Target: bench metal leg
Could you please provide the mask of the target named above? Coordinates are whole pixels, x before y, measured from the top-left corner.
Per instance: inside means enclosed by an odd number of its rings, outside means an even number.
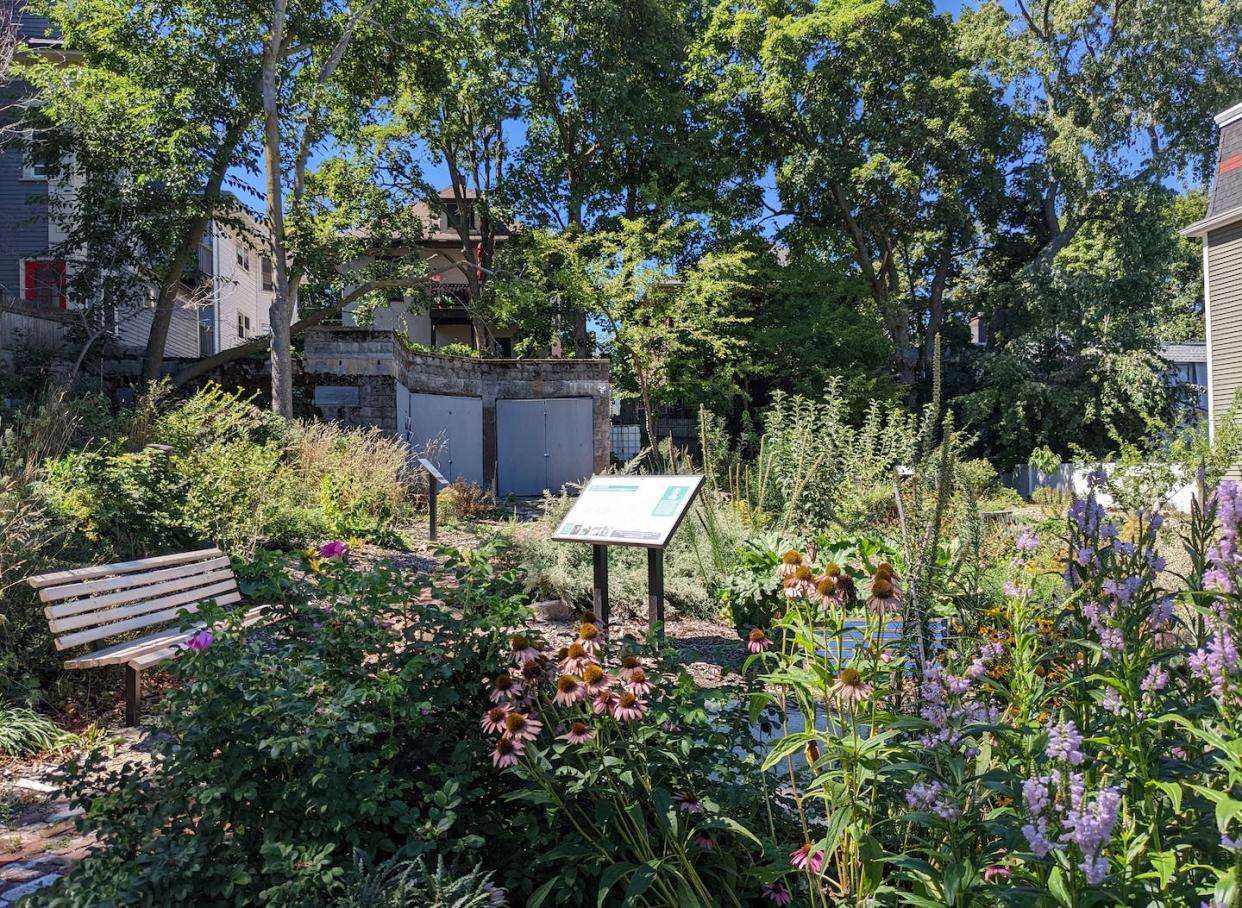
[[[126,725],[130,727],[137,726],[142,697],[141,670],[127,665],[125,669],[126,675],[125,694],[126,702]]]

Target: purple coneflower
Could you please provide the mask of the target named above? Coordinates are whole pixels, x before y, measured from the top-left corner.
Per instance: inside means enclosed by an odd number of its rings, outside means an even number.
[[[680,810],[689,814],[702,814],[706,811],[698,797],[693,791],[689,790],[673,793],[673,800],[678,806]]]
[[[580,721],[574,721],[571,726],[569,732],[564,736],[564,740],[571,744],[578,745],[584,744],[593,738],[593,732],[590,726],[586,722]]]
[[[800,848],[790,854],[790,862],[793,867],[800,870],[808,870],[812,873],[817,874],[821,872],[824,862],[823,852],[815,851],[812,843],[807,842]]]
[[[493,703],[511,702],[520,698],[522,694],[522,685],[508,673],[499,675],[493,680],[490,698]]]
[[[201,629],[190,637],[186,644],[190,649],[198,652],[202,652],[208,649],[212,644],[214,640],[212,632],[206,629]]]
[[[635,669],[631,674],[629,680],[625,683],[628,690],[639,696],[644,696],[655,688],[642,669]]]
[[[522,665],[535,660],[540,656],[540,651],[532,645],[531,641],[526,636],[519,634],[514,634],[510,640],[510,655],[513,660]]]
[[[845,704],[860,702],[868,698],[873,692],[872,686],[864,682],[858,670],[852,667],[847,667],[841,671],[831,689],[832,694]]]
[[[1012,871],[1007,867],[999,865],[994,865],[986,868],[983,873],[983,877],[986,882],[1008,881],[1012,875]]]
[[[772,646],[772,641],[768,638],[763,630],[759,628],[755,628],[748,634],[747,647],[748,651],[753,654],[764,652]]]
[[[506,706],[498,706],[490,709],[484,713],[481,722],[481,727],[486,733],[493,734],[497,734],[503,732],[505,728],[504,722],[505,718],[511,710]]]
[[[519,741],[502,736],[497,742],[492,755],[493,764],[499,769],[505,769],[516,765],[517,761],[523,750],[523,744]]]
[[[542,723],[520,712],[512,711],[507,714],[504,721],[505,736],[522,743],[536,738],[542,729]]]
[[[605,690],[597,694],[593,702],[593,712],[598,715],[611,714],[616,702],[616,697],[611,691]]]
[[[646,710],[646,704],[634,693],[627,691],[619,696],[612,708],[613,718],[618,721],[634,721],[640,718]]]
[[[698,833],[694,840],[694,844],[704,851],[710,851],[714,850],[716,846],[714,841],[708,834]]]
[[[778,575],[783,578],[787,578],[796,575],[798,569],[803,563],[802,555],[795,550],[788,550],[782,555],[780,564],[778,568]]]
[[[588,653],[594,654],[600,649],[602,642],[599,628],[594,623],[588,622],[584,622],[580,628],[577,642],[581,644]]]
[[[586,689],[579,679],[571,675],[563,674],[558,678],[554,700],[557,705],[569,707],[579,702],[586,697]]]
[[[762,888],[762,894],[764,898],[779,906],[786,906],[790,904],[792,900],[792,893],[780,882],[764,884]]]
[[[595,663],[594,658],[581,642],[574,642],[566,649],[566,653],[560,662],[560,668],[563,673],[582,674],[588,666]]]
[[[599,665],[590,665],[584,670],[582,678],[588,695],[594,697],[611,685],[614,679]]]
[[[622,660],[621,679],[628,681],[633,672],[642,669],[643,663],[640,657],[633,655],[626,655]]]

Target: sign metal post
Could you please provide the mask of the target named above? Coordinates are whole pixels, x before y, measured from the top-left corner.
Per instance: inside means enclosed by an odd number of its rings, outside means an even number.
[[[433,541],[437,540],[437,508],[439,487],[448,485],[446,478],[441,474],[432,462],[425,458],[420,458],[419,463],[427,475],[428,489],[429,525],[429,539]]]
[[[552,537],[553,541],[589,543],[592,547],[593,581],[593,608],[605,631],[608,627],[610,615],[608,596],[608,545],[642,546],[648,549],[648,624],[652,633],[662,640],[664,620],[664,550],[702,486],[705,477],[689,475],[648,475],[644,476],[593,476]]]

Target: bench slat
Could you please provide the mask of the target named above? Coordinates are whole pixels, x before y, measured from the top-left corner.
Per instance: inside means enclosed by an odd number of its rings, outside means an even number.
[[[198,561],[224,554],[220,549],[214,547],[191,552],[172,554],[143,559],[84,568],[78,568],[30,577],[26,582],[32,587],[36,589],[82,580],[94,579],[114,574],[130,573]]]
[[[120,592],[89,598],[74,600],[45,608],[45,614],[50,618],[60,618],[87,612],[99,611],[112,606],[138,602],[189,589],[207,586],[228,579],[232,579],[234,575],[230,569],[224,568],[205,573],[199,574]]]
[[[168,628],[134,640],[117,644],[67,660],[63,665],[68,669],[86,669],[136,661],[156,652],[172,647],[187,640],[197,631],[206,626],[200,622],[191,626],[189,630],[183,631],[176,627]],[[243,622],[247,625],[255,623],[266,611],[260,606],[248,612]]]
[[[127,664],[132,668],[142,670],[171,658],[177,657],[185,649],[183,640],[161,648],[148,650],[130,659]],[[256,623],[266,615],[266,607],[258,607],[248,611],[242,622],[242,626],[247,627]],[[192,631],[185,636],[186,641],[192,635]]]
[[[139,629],[173,621],[183,609],[192,613],[197,611],[196,606],[181,606],[123,621],[116,622],[87,630],[66,635],[55,640],[56,647],[61,650]],[[239,602],[241,598],[239,594],[233,593],[227,595],[214,597],[217,603],[221,606]]]
[[[149,585],[161,581],[184,577],[214,569],[228,566],[230,562],[227,556],[219,556],[211,559],[154,571],[128,573],[102,579],[46,588],[40,591],[40,598],[44,603],[85,596],[93,594]]]
[[[118,608],[75,615],[62,618],[49,618],[48,625],[53,634],[59,634],[87,627],[106,625],[109,622],[138,616],[150,612],[163,610],[173,606],[195,603],[237,590],[235,581],[231,578],[206,587],[193,589],[189,591]]]

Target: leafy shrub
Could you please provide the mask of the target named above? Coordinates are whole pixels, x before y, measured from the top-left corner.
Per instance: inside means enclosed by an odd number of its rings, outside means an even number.
[[[90,544],[102,547],[101,554],[126,558],[177,550],[208,537],[196,533],[187,517],[187,490],[174,461],[166,451],[149,448],[133,453],[76,452],[46,463],[46,489],[49,502],[62,517],[71,522]]]
[[[308,492],[307,500],[317,499],[326,519],[329,534],[339,536],[364,535],[410,514],[412,507],[408,468],[411,453],[407,443],[375,429],[346,430],[333,424],[302,422],[293,426],[292,460],[300,486]]]
[[[419,600],[431,582],[381,566],[359,574],[337,559],[326,559],[307,580],[310,592],[281,607],[286,619],[263,630],[245,630],[219,612],[204,613],[215,629],[209,648],[188,654],[170,667],[182,683],[168,692],[158,714],[161,759],[150,773],[131,766],[108,770],[102,754],[94,753],[68,767],[67,790],[88,810],[84,823],[105,845],[35,901],[46,905],[153,904],[319,905],[340,895],[356,849],[371,859],[411,859],[430,852],[475,864],[487,830],[526,820],[525,813],[500,805],[500,784],[482,768],[488,751],[476,724],[487,697],[478,679],[495,672],[503,644],[495,614],[460,604],[457,588],[487,597],[488,574],[461,561],[456,585],[434,589],[435,603]],[[512,580],[498,576],[495,598],[507,602]]]

